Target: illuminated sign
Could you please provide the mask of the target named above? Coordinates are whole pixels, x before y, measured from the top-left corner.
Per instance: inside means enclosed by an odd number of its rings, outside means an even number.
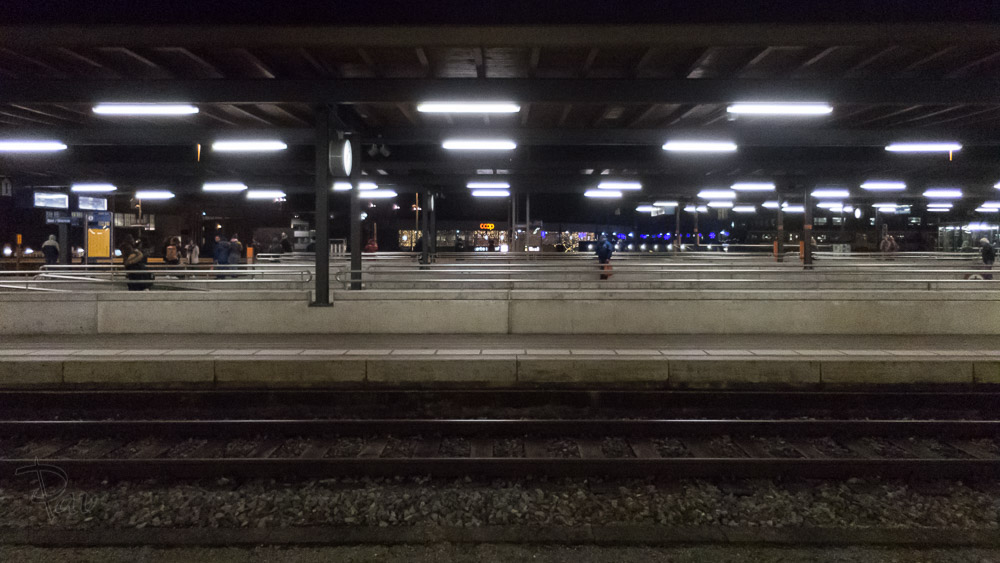
[[[482,230],[494,230],[495,228],[495,224],[491,223],[481,223],[479,227]]]
[[[69,197],[65,194],[46,192],[34,192],[34,207],[46,208],[67,209],[69,208]]]
[[[81,196],[79,198],[79,209],[83,210],[106,211],[108,207],[108,203],[107,199],[101,198],[96,198]]]

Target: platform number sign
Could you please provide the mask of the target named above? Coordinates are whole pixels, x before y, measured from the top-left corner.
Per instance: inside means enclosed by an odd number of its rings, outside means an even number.
[[[9,178],[3,177],[5,178],[0,179],[0,196],[7,197],[12,197],[12,183]]]

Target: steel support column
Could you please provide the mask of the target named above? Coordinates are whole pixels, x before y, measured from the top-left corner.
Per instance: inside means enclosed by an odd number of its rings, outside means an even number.
[[[329,142],[330,138],[329,123],[330,107],[322,104],[317,109],[315,128],[315,230],[316,234],[315,251],[315,296],[312,306],[330,306],[329,259],[329,198],[331,186],[329,166]]]
[[[428,214],[427,215],[429,227],[429,238],[428,240],[430,257],[431,261],[435,261],[437,252],[437,238],[436,215],[436,199],[435,194],[432,192],[427,195]]]
[[[803,219],[802,244],[802,256],[803,264],[805,269],[812,269],[813,259],[812,231],[813,227],[812,212],[812,198],[810,194],[811,189],[811,185],[806,185],[805,188],[803,203],[804,207]]]
[[[425,211],[421,214],[420,229],[420,236],[423,240],[420,258],[419,259],[421,264],[429,264],[430,247],[429,222],[428,217],[430,213],[430,200],[431,196],[430,192],[425,191],[423,195],[424,203],[426,207]]]
[[[361,148],[356,138],[350,138],[352,152],[354,160],[350,176],[351,189],[350,202],[350,248],[351,290],[362,290],[362,234],[360,189],[361,167]]]

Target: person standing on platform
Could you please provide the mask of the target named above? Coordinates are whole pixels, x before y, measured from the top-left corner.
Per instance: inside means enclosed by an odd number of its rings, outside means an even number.
[[[59,254],[60,248],[55,235],[49,235],[48,239],[42,245],[42,253],[43,253],[46,265],[54,265],[58,263]]]
[[[280,241],[281,253],[291,253],[293,249],[292,245],[288,237],[287,233],[282,232]]]
[[[192,238],[185,247],[186,255],[186,264],[191,266],[198,265],[200,260],[200,250],[198,246]]]
[[[614,250],[613,246],[604,235],[602,235],[597,245],[596,251],[601,271],[601,280],[608,280],[611,276],[611,269],[610,260],[613,254]]]
[[[213,250],[213,261],[215,265],[215,268],[221,270],[226,268],[229,262],[229,254],[230,246],[229,242],[222,239],[222,237],[217,235],[215,238],[215,244]],[[218,275],[218,279],[224,279],[224,275]]]
[[[984,266],[984,269],[988,272],[983,274],[983,279],[988,280],[992,280],[993,278],[991,272],[995,260],[996,254],[995,250],[986,237],[980,239],[981,255]]]
[[[312,237],[310,242],[307,246],[306,248],[306,252],[313,253],[315,253],[316,247],[316,238]]]

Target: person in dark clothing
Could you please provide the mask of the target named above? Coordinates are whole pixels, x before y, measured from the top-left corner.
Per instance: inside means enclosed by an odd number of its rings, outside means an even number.
[[[222,237],[217,235],[215,238],[215,245],[213,249],[213,260],[216,269],[224,269],[228,267],[230,251],[230,243],[222,239]],[[217,279],[224,279],[225,275],[218,275]]]
[[[606,280],[610,278],[611,274],[609,273],[611,269],[610,260],[614,251],[614,247],[606,237],[602,235],[599,240],[596,249],[596,253],[602,273],[601,274],[601,279]]]
[[[280,244],[282,253],[291,253],[293,249],[292,244],[288,238],[288,235],[285,233],[281,233],[281,237]]]
[[[306,250],[307,252],[314,253],[316,249],[316,240],[313,236],[309,244],[307,245]]]
[[[146,256],[139,248],[132,245],[128,240],[121,248],[122,252],[124,267],[126,271],[127,286],[129,291],[142,291],[150,288],[152,280],[152,275],[145,272],[146,268]]]
[[[995,250],[987,238],[983,237],[980,241],[981,251],[981,255],[985,270],[991,271],[995,260],[996,254]],[[993,278],[991,273],[985,273],[982,279],[992,280]]]
[[[49,235],[48,239],[42,245],[42,251],[47,265],[52,265],[57,264],[58,261],[60,248],[55,235]]]

